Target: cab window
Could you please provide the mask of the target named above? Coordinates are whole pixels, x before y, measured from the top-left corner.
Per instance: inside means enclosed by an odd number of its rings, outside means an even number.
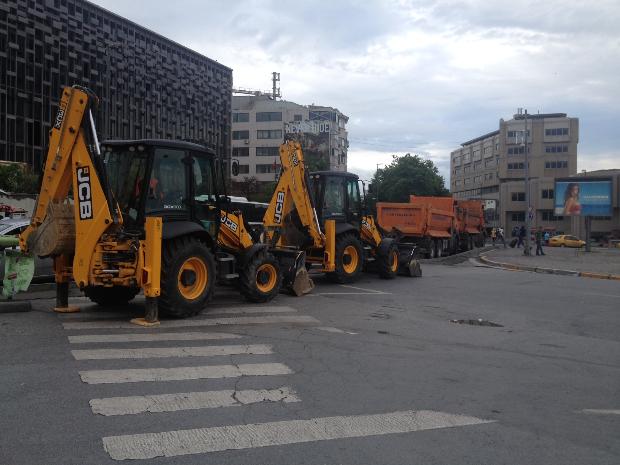
[[[343,214],[345,210],[345,198],[342,180],[337,177],[326,177],[325,187],[323,213],[324,217],[334,216]]]
[[[349,179],[347,182],[347,195],[348,205],[347,207],[350,213],[356,214],[360,212],[360,199],[359,186],[357,180],[353,179]]]
[[[159,210],[170,211],[185,211],[187,208],[186,198],[187,194],[186,187],[186,166],[184,162],[187,156],[186,151],[163,148],[157,148],[154,154],[153,168],[147,189],[146,210],[148,212]]]

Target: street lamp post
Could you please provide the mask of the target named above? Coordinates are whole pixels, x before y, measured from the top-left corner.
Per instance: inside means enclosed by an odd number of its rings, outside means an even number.
[[[526,212],[526,216],[525,220],[526,226],[526,240],[524,252],[524,255],[529,256],[531,255],[531,222],[530,189],[529,168],[528,145],[527,122],[527,109],[524,112],[524,134],[523,138],[525,161],[525,190]]]
[[[380,184],[378,176],[379,167],[385,165],[385,163],[377,163],[376,166],[376,173],[375,177],[377,186],[376,187],[376,200],[378,203],[379,199],[379,188]]]

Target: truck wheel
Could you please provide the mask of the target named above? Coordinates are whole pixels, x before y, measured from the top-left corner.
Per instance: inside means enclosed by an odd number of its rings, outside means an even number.
[[[216,275],[214,258],[206,245],[193,237],[183,237],[164,242],[161,273],[161,294],[159,298],[159,309],[162,314],[179,318],[186,318],[200,313],[213,295]]]
[[[141,289],[133,287],[115,286],[110,287],[100,286],[88,286],[84,288],[85,295],[93,302],[105,307],[109,306],[122,305],[126,304],[136,296]]]
[[[239,288],[241,293],[247,300],[258,303],[267,302],[273,299],[279,293],[282,283],[282,276],[278,261],[272,254],[263,252],[257,252],[254,256],[240,273],[239,280]]]
[[[348,234],[344,234],[338,237],[335,250],[336,255],[335,259],[336,271],[327,274],[330,280],[339,283],[350,283],[357,280],[361,271],[363,262],[363,248],[361,243],[354,235]]]
[[[399,264],[399,253],[398,246],[394,243],[392,243],[385,252],[378,255],[377,260],[379,276],[384,279],[391,279],[395,278],[398,272]]]

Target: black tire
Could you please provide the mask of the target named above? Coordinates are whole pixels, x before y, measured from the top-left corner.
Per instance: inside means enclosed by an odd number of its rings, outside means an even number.
[[[104,307],[119,305],[125,305],[135,297],[141,289],[133,287],[113,286],[114,287],[96,286],[88,286],[84,288],[85,295],[93,302]]]
[[[239,273],[239,289],[241,293],[248,301],[260,303],[271,301],[280,291],[282,284],[282,275],[278,261],[272,254],[259,250]]]
[[[200,313],[213,296],[216,279],[215,261],[211,252],[206,244],[191,236],[186,236],[164,242],[163,246],[161,276],[161,293],[158,304],[160,313],[164,315],[179,318],[186,318]]]
[[[364,259],[362,243],[352,234],[343,234],[337,237],[335,251],[336,255],[335,260],[336,271],[327,274],[328,278],[334,282],[341,283],[351,283],[357,281],[361,272]],[[356,258],[344,254],[347,249],[351,251],[354,249],[357,255],[356,263],[355,267],[351,267],[352,259]]]
[[[399,252],[397,244],[393,243],[382,253],[377,253],[377,264],[379,276],[383,279],[392,279],[396,277],[398,273],[399,261]]]

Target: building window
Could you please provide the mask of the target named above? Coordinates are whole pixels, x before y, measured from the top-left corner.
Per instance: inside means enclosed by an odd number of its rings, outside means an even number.
[[[232,139],[235,140],[245,140],[249,139],[249,130],[243,130],[239,131],[233,131],[232,134]]]
[[[462,185],[462,181],[460,180],[456,180],[455,183],[455,187],[461,187]]]
[[[548,153],[564,153],[568,152],[568,146],[566,145],[547,145],[549,146],[545,146],[545,152]]]
[[[514,138],[518,136],[521,137],[523,137],[523,133],[524,131],[520,130],[522,131],[507,131],[507,137],[510,138]],[[530,134],[530,130],[527,130],[527,136],[529,139]]]
[[[568,168],[568,162],[566,161],[547,161],[549,162],[545,162],[545,168],[548,169],[555,169]]]
[[[233,113],[232,117],[232,122],[234,123],[238,123],[249,122],[249,113]]]
[[[249,155],[249,147],[233,147],[232,153],[232,157],[248,157]]]
[[[545,135],[548,136],[557,136],[568,135],[568,128],[553,128],[551,129],[545,129]]]
[[[512,202],[513,201],[525,201],[525,193],[523,192],[513,192],[511,195]]]
[[[522,146],[517,146],[513,147],[509,147],[507,150],[507,154],[510,155],[515,155],[524,154],[525,152],[524,147]],[[528,153],[530,153],[530,147],[528,147]]]
[[[302,121],[302,115],[300,114],[295,114],[294,117],[294,121]]]
[[[256,147],[256,156],[269,156],[278,157],[279,155],[279,147]]]
[[[282,121],[282,112],[257,112],[256,115],[256,122]]]
[[[474,169],[475,171],[480,169],[482,167],[482,163],[480,162],[474,164]]]
[[[478,184],[481,183],[482,179],[481,176],[474,176],[474,179],[473,180],[474,184]]]
[[[609,221],[613,218],[610,216],[593,216],[591,217],[593,220],[604,221]]]
[[[454,165],[460,165],[461,163],[461,157],[459,156],[457,156],[453,158],[453,161]]]
[[[524,163],[522,162],[518,163],[508,163],[507,166],[508,170],[519,170],[524,169]]]
[[[541,212],[543,221],[551,221],[549,222],[557,221],[561,221],[564,219],[563,216],[555,216],[554,211],[552,210],[542,210]]]
[[[471,178],[465,178],[464,183],[465,187],[466,186],[471,184]]]
[[[463,168],[463,172],[466,173],[472,172],[471,171],[471,166],[467,166]]]
[[[479,150],[474,150],[473,153],[473,159],[474,161],[482,159],[481,158],[481,151]]]
[[[469,163],[471,160],[471,154],[469,153],[465,153],[467,154],[463,154],[463,163]]]
[[[511,214],[511,218],[513,222],[524,222],[525,220],[525,212],[512,212]]]
[[[491,167],[495,165],[495,163],[493,159],[490,159],[485,161],[485,167]]]
[[[281,139],[282,137],[282,130],[257,130],[257,138],[260,139]]]
[[[542,192],[542,198],[545,199],[554,199],[554,189],[543,189]]]
[[[239,174],[249,174],[249,165],[241,164],[238,165],[239,170]]]
[[[256,173],[259,174],[274,173],[278,171],[280,167],[280,165],[274,164],[257,164],[256,167]]]

